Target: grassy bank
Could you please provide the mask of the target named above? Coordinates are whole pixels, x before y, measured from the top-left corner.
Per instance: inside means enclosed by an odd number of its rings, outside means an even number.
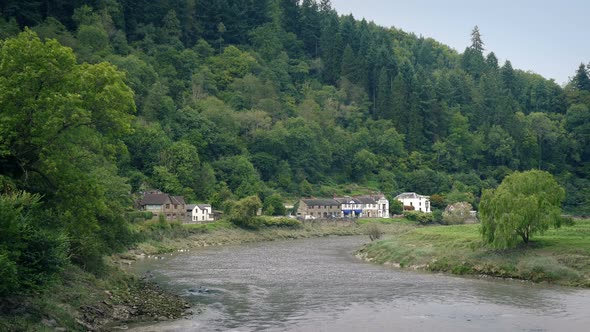
[[[416,227],[415,223],[402,219],[365,219],[358,222],[345,223],[341,222],[325,223],[309,222],[297,227],[264,227],[254,230],[240,228],[227,221],[223,221],[207,224],[190,224],[176,225],[166,229],[158,229],[147,224],[140,225],[139,232],[145,234],[145,240],[127,253],[114,257],[115,261],[127,263],[131,260],[137,259],[145,255],[151,255],[171,252],[181,249],[186,249],[210,246],[293,239],[330,236],[341,236],[364,235],[368,233],[370,225],[376,224],[385,235],[393,235],[406,232]]]
[[[125,329],[127,323],[151,320],[175,319],[190,314],[188,303],[178,296],[168,294],[154,284],[127,274],[117,268],[111,266],[100,278],[73,266],[64,272],[60,280],[52,284],[43,292],[31,295],[6,298],[0,304],[0,331],[100,331],[114,328]]]
[[[529,245],[507,250],[495,250],[484,246],[479,231],[479,225],[462,225],[418,228],[369,245],[359,251],[359,255],[368,260],[383,264],[391,264],[402,267],[450,273],[461,275],[481,275],[528,280],[536,282],[548,282],[569,286],[590,287],[590,220],[577,220],[574,225],[548,231],[543,235],[536,235]]]

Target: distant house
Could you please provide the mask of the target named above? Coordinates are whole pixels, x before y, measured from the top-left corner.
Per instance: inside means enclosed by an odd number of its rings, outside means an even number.
[[[425,196],[417,194],[413,192],[403,193],[394,198],[402,203],[405,211],[409,210],[412,211],[419,211],[429,213],[431,212],[431,209],[429,196]]]
[[[382,194],[377,195],[372,195],[352,197],[337,197],[330,199],[323,198],[319,199],[314,198],[310,199],[300,199],[297,212],[297,216],[306,219],[315,219],[338,218],[346,217],[365,218],[389,218],[389,202]]]
[[[356,200],[362,203],[362,217],[371,218],[389,218],[389,201],[383,194],[376,195],[360,196],[355,197]]]
[[[189,206],[191,207],[191,222],[196,223],[205,223],[214,221],[213,213],[211,205],[207,204],[196,204],[187,206],[187,212]]]
[[[363,212],[363,203],[359,200],[353,197],[338,197],[333,199],[340,203],[341,216],[346,217],[360,217]]]
[[[340,203],[334,199],[317,199],[314,198],[310,199],[301,199],[299,202],[299,206],[297,210],[297,216],[306,219],[321,219],[337,217],[341,217],[341,210]]]
[[[186,206],[187,216],[187,223],[205,223],[214,221],[213,213],[211,205],[207,204],[189,204]]]
[[[152,191],[144,194],[144,196],[139,203],[141,210],[152,212],[157,217],[162,214],[166,216],[166,220],[184,220],[186,216],[186,204],[182,196],[174,196],[158,191]]]

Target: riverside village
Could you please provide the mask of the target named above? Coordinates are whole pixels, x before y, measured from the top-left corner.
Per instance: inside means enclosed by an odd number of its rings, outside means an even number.
[[[388,199],[382,194],[326,198],[309,198],[301,199],[294,205],[285,204],[287,212],[286,216],[302,220],[319,220],[369,218],[390,218],[390,204]],[[143,197],[137,204],[139,210],[153,213],[154,219],[162,215],[169,221],[178,221],[188,224],[201,224],[213,222],[220,219],[224,212],[213,210],[211,204],[187,204],[183,196],[174,196],[158,190],[153,190],[145,193]],[[404,211],[417,211],[427,213],[431,213],[430,201],[429,197],[412,192],[398,194],[393,200],[400,201]],[[259,216],[263,211],[258,211]]]

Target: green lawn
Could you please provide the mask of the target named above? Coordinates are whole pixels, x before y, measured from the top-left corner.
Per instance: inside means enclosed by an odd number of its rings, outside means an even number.
[[[439,271],[460,274],[482,274],[494,276],[524,279],[540,282],[545,281],[566,285],[590,287],[590,220],[578,220],[574,225],[550,230],[543,235],[535,235],[528,245],[522,245],[515,249],[499,250],[486,247],[482,242],[478,225],[443,226],[418,228],[391,238],[371,244],[360,251],[370,259],[378,263],[394,263],[404,267],[422,268],[433,271]]]

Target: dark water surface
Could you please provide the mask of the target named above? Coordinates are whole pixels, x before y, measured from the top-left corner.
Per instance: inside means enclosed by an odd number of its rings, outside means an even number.
[[[163,286],[183,296],[196,305],[205,304],[204,312],[189,319],[130,327],[131,331],[369,331],[590,331],[590,291],[531,284],[527,282],[471,279],[401,270],[365,263],[355,258],[351,253],[367,241],[366,237],[332,237],[317,239],[309,239],[206,248],[167,257],[163,260],[145,260],[134,267],[136,273],[142,274],[149,270]],[[209,292],[199,292],[199,287],[208,288]]]

